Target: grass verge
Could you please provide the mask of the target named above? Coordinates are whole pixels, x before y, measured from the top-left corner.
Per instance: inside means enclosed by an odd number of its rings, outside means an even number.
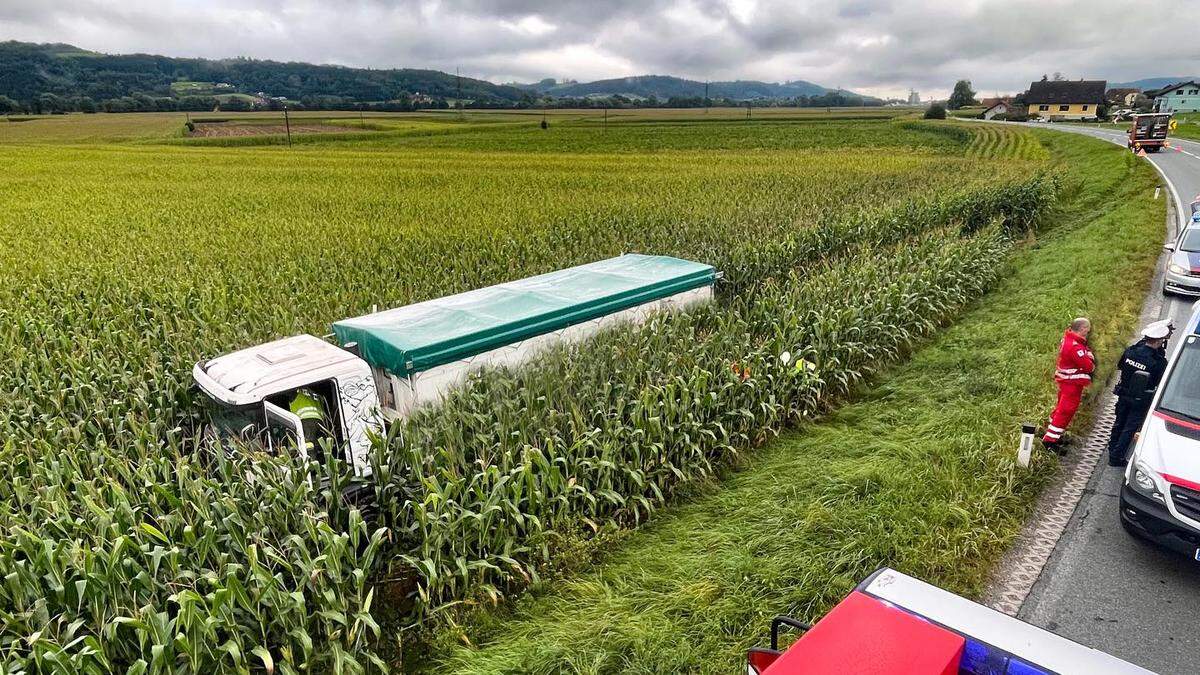
[[[716,489],[666,512],[653,523],[623,539],[590,571],[542,587],[504,610],[484,616],[460,632],[443,634],[428,669],[440,672],[734,672],[748,646],[761,643],[770,616],[780,612],[815,620],[871,570],[886,564],[967,595],[979,595],[992,564],[1018,531],[1038,490],[1056,469],[1055,459],[1039,455],[1029,472],[1013,465],[1017,423],[1046,416],[1054,396],[1049,377],[1062,328],[1074,315],[1091,315],[1095,325],[1095,347],[1106,370],[1134,325],[1161,240],[1165,204],[1153,199],[1154,170],[1103,141],[1039,131],[1039,138],[1061,162],[1069,182],[1060,219],[1015,255],[1011,275],[952,328],[858,396],[858,401],[767,446]],[[1086,409],[1076,425],[1086,424],[1090,410]]]

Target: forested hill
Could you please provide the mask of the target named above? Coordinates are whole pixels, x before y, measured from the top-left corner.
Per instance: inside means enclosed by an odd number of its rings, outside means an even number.
[[[652,75],[584,82],[544,80],[535,84],[501,85],[431,70],[405,69],[369,69],[240,58],[215,60],[139,54],[117,55],[97,53],[66,44],[38,44],[10,41],[0,43],[0,114],[112,111],[225,111],[292,108],[405,110],[446,107],[458,101],[469,107],[587,106],[596,107],[739,105],[751,100],[802,106],[880,105],[884,101],[842,90],[833,90],[802,80],[780,83],[738,80],[707,83],[670,76]]]
[[[558,83],[548,87],[546,82],[530,85],[540,92],[556,96],[577,97],[600,95],[621,95],[647,98],[653,96],[662,99],[673,97],[695,97],[726,98],[736,100],[787,98],[822,95],[831,91],[819,85],[801,80],[781,84],[756,81],[720,81],[707,83],[670,76],[649,75],[632,77],[609,79],[583,83]]]
[[[193,58],[177,58],[144,54],[110,55],[97,53],[62,44],[37,44],[9,41],[0,43],[0,95],[24,102],[47,93],[66,98],[85,97],[98,101],[138,95],[169,96],[180,94],[179,82],[229,85],[228,91],[300,100],[308,97],[333,96],[360,101],[385,101],[418,94],[437,98],[516,103],[529,95],[516,88],[430,70],[404,69],[365,69],[302,63],[253,60],[240,58],[216,60]]]

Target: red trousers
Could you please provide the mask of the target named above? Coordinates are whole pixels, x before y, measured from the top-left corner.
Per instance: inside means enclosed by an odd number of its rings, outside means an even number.
[[[1056,406],[1052,413],[1043,438],[1043,442],[1051,444],[1060,441],[1079,407],[1083,392],[1086,385],[1059,383],[1058,397]]]

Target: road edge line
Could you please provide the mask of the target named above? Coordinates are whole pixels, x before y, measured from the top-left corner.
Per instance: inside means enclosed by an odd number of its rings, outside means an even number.
[[[1107,452],[1107,441],[1115,416],[1115,398],[1109,386],[1116,372],[1103,385],[1103,393],[1096,405],[1096,413],[1083,446],[1062,465],[1063,470],[1051,485],[1043,491],[1017,537],[994,567],[981,602],[993,609],[1014,617],[1018,616],[1042,574],[1073,518],[1077,507]],[[1173,208],[1169,204],[1166,222],[1167,242],[1173,242],[1186,223],[1178,190],[1160,166],[1146,158],[1167,185],[1174,202]],[[1157,284],[1153,284],[1143,303],[1141,316],[1159,316],[1165,300],[1157,291]],[[1106,140],[1083,132],[1060,129],[1065,132]],[[1172,209],[1177,217],[1171,218]]]

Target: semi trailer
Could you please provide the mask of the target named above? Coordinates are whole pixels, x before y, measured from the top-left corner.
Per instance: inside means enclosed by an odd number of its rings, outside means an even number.
[[[422,406],[435,403],[477,369],[525,365],[552,346],[580,341],[615,325],[643,323],[652,313],[686,308],[710,300],[719,274],[711,265],[665,256],[629,254],[419,303],[334,322],[330,341],[310,335],[295,335],[197,362],[192,375],[208,405],[210,426],[219,435],[260,441],[274,451],[293,444],[303,456],[332,446],[360,477],[371,474],[368,459],[372,434],[382,434],[388,422],[406,418]],[[298,397],[322,412],[323,423],[317,429],[293,409]]]

